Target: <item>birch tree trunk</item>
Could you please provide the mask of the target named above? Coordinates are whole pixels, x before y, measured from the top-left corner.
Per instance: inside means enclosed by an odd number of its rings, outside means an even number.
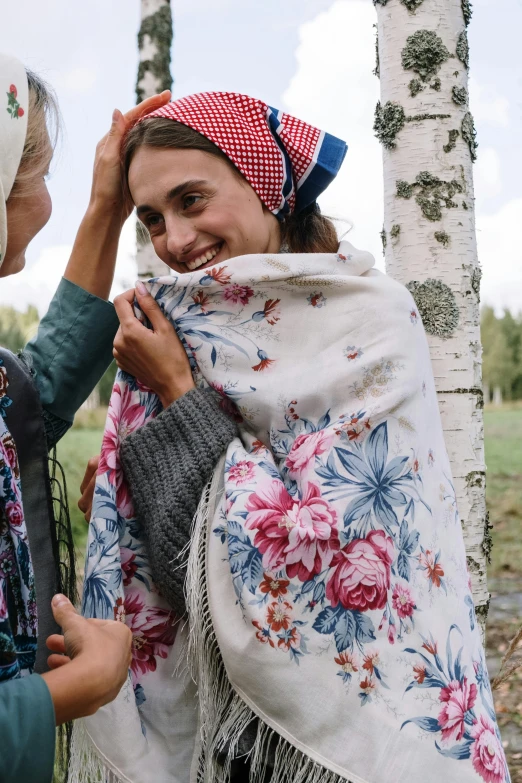
[[[170,0],[141,0],[141,25],[138,34],[139,63],[136,87],[137,104],[142,100],[166,89],[171,89],[172,79],[170,68],[171,57],[170,53],[173,36],[173,30]],[[169,274],[170,270],[158,257],[155,252],[145,229],[138,224],[137,231],[137,255],[138,277],[142,279]]]
[[[388,273],[408,287],[415,299],[429,337],[431,354],[446,442],[452,466],[457,501],[463,528],[477,614],[483,628],[490,600],[486,580],[486,564],[491,546],[485,500],[485,470],[483,436],[483,395],[481,387],[481,353],[479,307],[480,272],[476,245],[472,164],[476,156],[475,128],[468,104],[468,42],[466,29],[472,15],[469,0],[374,0],[378,16],[377,70],[381,85],[381,100],[376,109],[375,132],[383,146],[384,172],[384,224],[382,236]]]

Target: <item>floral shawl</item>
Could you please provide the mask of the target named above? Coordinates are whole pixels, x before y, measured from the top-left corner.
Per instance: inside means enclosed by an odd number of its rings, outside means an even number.
[[[85,759],[93,749],[112,779],[145,783],[153,773],[164,782],[190,779],[173,768],[161,742],[171,737],[170,754],[178,752],[172,736],[184,716],[166,714],[182,674],[168,678],[188,660],[199,691],[199,724],[190,780],[223,781],[245,726],[258,717],[257,739],[251,754],[251,780],[262,780],[267,759],[273,767],[271,781],[386,783],[421,780],[425,783],[507,783],[509,777],[494,711],[481,637],[473,606],[461,528],[439,414],[427,343],[418,311],[408,291],[372,268],[373,258],[342,242],[338,254],[243,256],[206,270],[148,283],[151,292],[176,327],[193,360],[198,383],[214,386],[240,421],[240,437],[234,440],[200,503],[189,553],[187,587],[189,626],[176,631],[154,587],[141,534],[118,463],[118,440],[156,414],[157,399],[126,375],[118,376],[109,412],[89,539],[83,612],[92,617],[124,617],[136,636],[131,679],[115,703],[88,720],[75,756]],[[189,648],[175,647],[180,636],[187,635]],[[72,781],[88,779],[75,772]]]
[[[34,576],[22,503],[19,465],[15,442],[5,423],[6,412],[12,401],[7,392],[9,384],[7,372],[2,359],[0,359],[0,682],[32,673],[35,664],[37,644],[37,618]]]

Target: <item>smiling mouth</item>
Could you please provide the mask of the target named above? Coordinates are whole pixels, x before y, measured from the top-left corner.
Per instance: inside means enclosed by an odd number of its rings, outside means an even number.
[[[214,259],[223,247],[223,242],[217,244],[211,248],[205,253],[198,257],[187,262],[186,263],[187,268],[192,271],[208,263]]]

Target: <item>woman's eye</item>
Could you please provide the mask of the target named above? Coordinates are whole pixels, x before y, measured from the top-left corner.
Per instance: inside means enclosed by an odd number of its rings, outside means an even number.
[[[183,198],[183,205],[185,209],[187,209],[195,205],[202,197],[197,195],[188,195]]]
[[[163,219],[161,215],[149,215],[146,220],[146,225],[148,229],[157,227],[161,223]]]

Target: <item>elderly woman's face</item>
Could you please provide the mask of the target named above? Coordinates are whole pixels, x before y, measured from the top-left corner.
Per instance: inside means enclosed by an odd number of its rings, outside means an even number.
[[[0,278],[20,272],[25,266],[25,255],[28,245],[32,240],[46,224],[51,216],[52,208],[51,198],[45,181],[43,177],[28,185],[27,192],[19,195],[14,190],[7,201],[6,205],[8,238],[6,254],[0,269]]]
[[[236,174],[227,163],[215,155],[192,149],[167,149],[141,146],[131,161],[128,178],[130,191],[139,217],[150,233],[155,252],[164,263],[179,273],[186,273],[195,269],[209,267],[236,256],[255,253],[275,253],[279,251],[281,238],[278,221],[264,206],[250,185]]]

